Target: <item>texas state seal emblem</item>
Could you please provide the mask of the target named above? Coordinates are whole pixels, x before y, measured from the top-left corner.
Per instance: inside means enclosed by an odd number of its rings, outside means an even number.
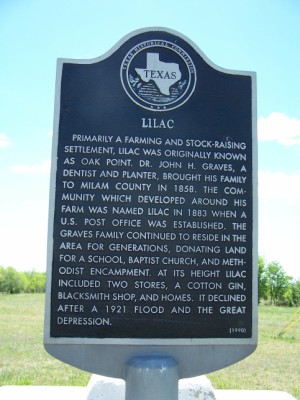
[[[126,55],[122,62],[120,72],[122,84],[125,91],[132,101],[143,108],[154,111],[166,111],[174,109],[185,103],[190,97],[194,90],[196,82],[196,71],[195,66],[191,58],[187,52],[176,44],[169,41],[161,40],[150,40],[141,43],[133,47]]]

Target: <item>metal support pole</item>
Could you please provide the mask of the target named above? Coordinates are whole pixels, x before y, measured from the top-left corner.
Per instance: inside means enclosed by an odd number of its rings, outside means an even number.
[[[152,356],[140,356],[132,358],[127,364],[126,385],[126,391],[125,400],[178,400],[178,366],[176,362],[172,357],[160,356]]]

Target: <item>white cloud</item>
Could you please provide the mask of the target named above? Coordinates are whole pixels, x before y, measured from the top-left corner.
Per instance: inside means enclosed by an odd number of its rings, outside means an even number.
[[[15,173],[30,174],[38,174],[45,173],[50,171],[51,164],[51,160],[46,160],[40,164],[26,165],[21,165],[21,164],[12,166],[11,165],[10,170]]]
[[[259,171],[258,187],[259,199],[262,200],[282,200],[287,201],[290,203],[295,203],[300,201],[300,173],[290,174],[279,172]]]
[[[300,121],[295,118],[291,118],[284,114],[280,113],[273,112],[267,117],[262,117],[258,119],[258,139],[262,141],[275,141],[281,144],[286,146],[290,146],[300,144]]]
[[[2,147],[6,147],[10,145],[10,143],[8,139],[6,134],[2,133],[0,133],[0,148]]]
[[[300,213],[300,173],[290,174],[281,172],[259,171],[259,183],[258,187],[259,197],[259,254],[265,256],[268,261],[279,261],[287,273],[295,278],[300,279],[299,262],[299,235]]]

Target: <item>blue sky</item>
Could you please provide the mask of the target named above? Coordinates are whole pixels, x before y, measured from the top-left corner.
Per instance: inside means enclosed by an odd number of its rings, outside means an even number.
[[[46,270],[47,222],[55,80],[57,58],[95,58],[106,52],[128,33],[143,27],[160,26],[176,30],[189,38],[202,50],[211,61],[221,67],[236,70],[255,71],[257,75],[257,96],[259,155],[259,253],[269,261],[278,260],[287,272],[296,278],[300,277],[299,247],[300,205],[300,53],[299,49],[300,31],[300,2],[296,0],[206,0],[188,0],[184,2],[164,0],[143,1],[93,0],[1,0],[0,7],[0,224],[0,265],[7,266],[11,265],[20,270]]]

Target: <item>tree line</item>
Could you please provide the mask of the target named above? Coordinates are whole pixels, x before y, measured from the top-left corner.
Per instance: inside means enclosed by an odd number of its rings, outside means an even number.
[[[296,280],[292,277],[287,275],[280,263],[273,261],[267,264],[263,257],[258,257],[258,296],[259,302],[266,302],[273,305],[292,306],[300,306],[300,280]],[[10,266],[6,268],[0,266],[0,293],[16,294],[19,293],[41,293],[45,292],[46,284],[46,273],[33,271],[29,272],[21,272]]]
[[[0,292],[9,294],[28,293],[44,293],[46,288],[46,273],[33,271],[27,272],[21,272],[10,266],[6,268],[0,266]]]
[[[293,306],[300,306],[300,280],[297,280],[287,274],[279,262],[273,261],[267,264],[261,255],[258,259],[258,296],[259,302],[265,301],[272,305]]]

